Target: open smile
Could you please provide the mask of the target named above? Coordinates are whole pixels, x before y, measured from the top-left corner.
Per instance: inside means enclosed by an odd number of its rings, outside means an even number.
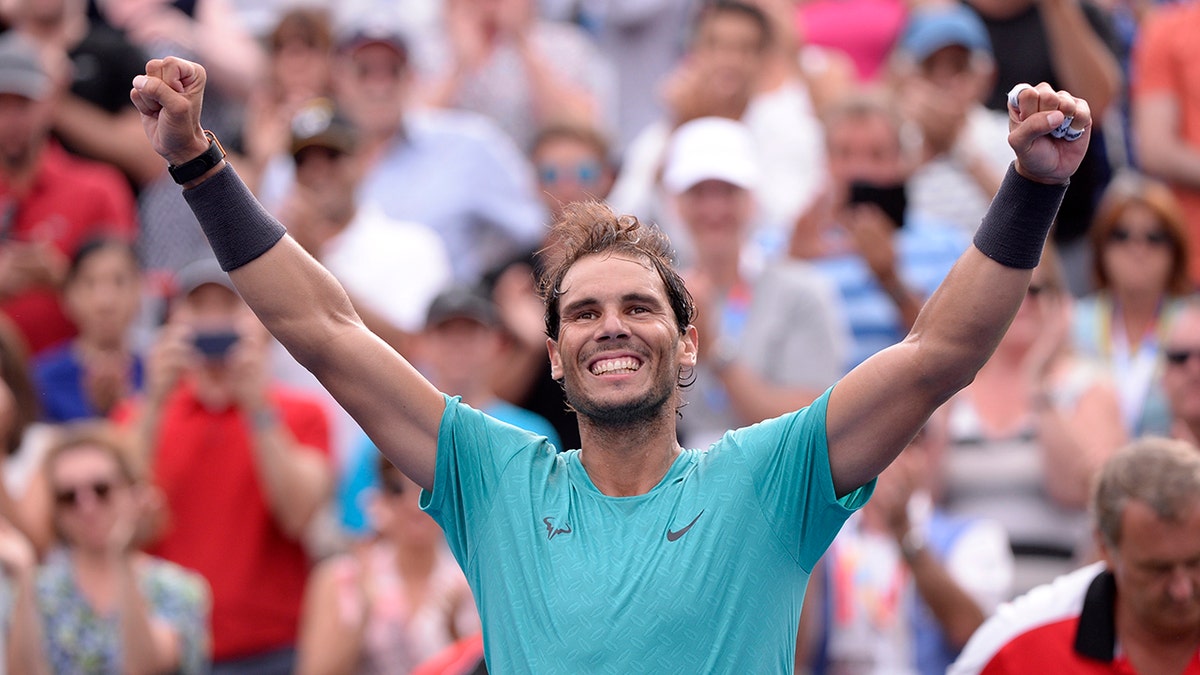
[[[642,367],[642,361],[635,357],[626,355],[598,359],[591,363],[588,369],[590,373],[594,375],[627,374],[636,372]]]

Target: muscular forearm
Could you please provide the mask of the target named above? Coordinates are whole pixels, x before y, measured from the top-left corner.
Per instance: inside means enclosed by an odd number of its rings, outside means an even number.
[[[518,47],[521,58],[530,86],[534,114],[538,122],[545,123],[553,118],[562,118],[582,121],[593,124],[598,124],[598,106],[592,95],[581,85],[570,81],[561,75],[549,61],[541,53],[531,38],[526,37]]]
[[[1089,102],[1095,119],[1100,122],[1121,88],[1121,70],[1116,58],[1092,28],[1078,0],[1041,0],[1041,7],[1055,73],[1062,79],[1058,86]]]

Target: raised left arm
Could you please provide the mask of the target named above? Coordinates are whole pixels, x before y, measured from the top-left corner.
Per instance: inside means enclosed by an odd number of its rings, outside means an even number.
[[[1018,156],[977,233],[974,246],[967,250],[924,306],[906,340],[873,356],[848,374],[832,391],[826,420],[831,470],[837,495],[842,496],[873,479],[897,456],[936,408],[969,383],[994,350],[1019,307],[1069,179],[1079,165],[1090,138],[1092,120],[1087,102],[1043,84],[1019,92],[1015,107],[1010,106],[1010,143]],[[1084,130],[1073,141],[1051,135],[1070,116],[1070,127]]]

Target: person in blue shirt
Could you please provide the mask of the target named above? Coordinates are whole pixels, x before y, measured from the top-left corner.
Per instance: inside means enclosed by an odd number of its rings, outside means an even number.
[[[481,616],[487,665],[493,672],[792,672],[800,608],[810,571],[847,516],[868,499],[876,476],[894,459],[937,407],[966,383],[986,360],[1023,298],[1066,184],[1086,149],[1092,118],[1086,102],[1042,84],[1015,92],[1009,139],[1018,156],[974,242],[923,309],[909,337],[853,370],[806,408],[730,432],[706,451],[681,448],[677,441],[677,412],[698,357],[698,340],[689,293],[670,261],[670,243],[661,232],[595,202],[573,205],[562,220],[542,278],[550,368],[579,417],[582,447],[561,454],[545,438],[496,420],[443,393],[363,326],[341,288],[255,200],[199,124],[206,75],[201,65],[172,57],[150,61],[130,92],[153,147],[168,161],[221,263],[268,328],[338,398],[393,464],[422,487],[421,505],[440,525],[470,584]]]

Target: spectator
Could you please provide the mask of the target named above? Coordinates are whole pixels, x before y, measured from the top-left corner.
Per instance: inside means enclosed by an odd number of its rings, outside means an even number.
[[[1136,159],[1145,172],[1167,182],[1172,187],[1187,219],[1188,235],[1192,241],[1200,241],[1200,85],[1196,77],[1195,38],[1200,27],[1200,7],[1193,2],[1156,6],[1143,19],[1134,48],[1131,73],[1132,129]],[[1189,265],[1192,282],[1200,285],[1200,246],[1193,246]]]
[[[12,5],[11,25],[15,29],[36,39],[52,56],[65,58],[69,85],[60,94],[54,110],[53,131],[69,151],[93,159],[114,165],[123,171],[135,189],[161,177],[165,172],[160,159],[144,141],[139,118],[128,104],[127,92],[131,78],[143,71],[147,56],[123,34],[100,22],[92,22],[87,14],[88,0],[16,0]]]
[[[314,99],[331,97],[334,48],[333,21],[328,10],[316,7],[296,7],[283,13],[266,39],[267,55],[265,83],[253,92],[247,104],[244,143],[246,158],[241,170],[249,185],[257,185],[268,163],[286,154],[290,146],[292,121],[303,106]]]
[[[1200,300],[1194,297],[1181,308],[1177,319],[1164,339],[1163,349],[1164,361],[1163,385],[1173,417],[1172,436],[1200,445],[1200,330]]]
[[[142,359],[132,344],[131,328],[138,317],[142,291],[140,268],[132,245],[128,241],[113,239],[96,239],[84,244],[76,251],[66,272],[62,293],[67,313],[80,331],[75,338],[42,354],[34,362],[34,372],[44,420],[57,423],[87,418],[106,417],[120,401],[141,390],[143,375]]]
[[[617,168],[614,163],[606,137],[596,127],[577,124],[550,124],[539,130],[530,146],[529,154],[537,175],[538,191],[552,220],[557,220],[566,204],[579,201],[604,199],[612,188]]]
[[[0,317],[0,452],[3,458],[3,480],[0,484],[0,519],[17,528],[33,544],[40,555],[49,549],[53,538],[53,528],[51,522],[52,497],[41,469],[46,451],[55,438],[55,429],[50,425],[40,422],[40,407],[28,363],[28,355],[15,328],[7,319]]]
[[[637,2],[611,2],[607,0],[588,0],[581,2],[574,0],[541,0],[539,4],[542,15],[559,20],[575,20],[593,35],[599,49],[613,65],[616,73],[616,89],[614,100],[619,101],[614,142],[617,155],[621,155],[637,133],[664,115],[659,89],[663,80],[677,65],[682,53],[681,39],[673,39],[687,23],[695,9],[695,0],[641,0]]]
[[[1070,300],[1059,264],[1051,249],[1044,255],[1018,313],[993,354],[971,383],[947,404],[951,449],[945,461],[944,507],[951,515],[991,518],[1006,528],[1016,557],[1014,591],[1019,594],[1073,568],[1088,546],[1086,492],[1097,468],[1126,438],[1113,385],[1100,369],[1071,352],[1069,341]]]
[[[1007,537],[1000,524],[990,519],[951,517],[937,505],[938,480],[948,441],[940,424],[932,424],[922,431],[879,479],[875,494],[862,511],[849,519],[814,572],[801,625],[818,625],[812,662],[798,661],[797,669],[810,666],[814,675],[878,672],[942,675],[983,620],[1010,596],[1013,560]]]
[[[1003,133],[1007,119],[991,114],[981,103],[991,87],[995,72],[992,47],[983,23],[970,7],[958,4],[937,4],[915,9],[910,15],[893,55],[892,74],[895,80],[896,99],[907,117],[920,129],[922,144],[919,162],[907,183],[911,204],[917,211],[946,222],[971,235],[975,231],[1014,154]]]
[[[343,673],[404,675],[442,649],[461,638],[479,633],[479,618],[465,577],[455,562],[436,523],[420,507],[420,488],[376,453],[378,488],[370,498],[371,521],[379,537],[353,553],[340,555],[325,561],[315,570],[306,590],[297,671],[298,675]]]
[[[615,122],[615,73],[605,54],[599,52],[588,34],[575,24],[539,18],[535,0],[448,0],[444,4],[445,25],[443,32],[450,56],[434,76],[423,99],[430,105],[470,110],[490,117],[521,147],[528,147],[539,127],[559,122],[581,124],[611,131]]]
[[[10,32],[0,36],[0,256],[0,307],[16,324],[33,355],[74,335],[75,329],[63,311],[57,292],[71,255],[85,241],[105,233],[132,239],[135,232],[133,197],[126,181],[114,167],[70,155],[49,136],[57,104],[57,92],[35,42],[21,34]]]
[[[642,130],[629,147],[609,199],[617,212],[636,214],[650,222],[657,222],[675,241],[680,263],[691,264],[693,252],[686,248],[682,224],[670,208],[670,200],[660,180],[672,130],[691,119],[712,116],[741,120],[751,130],[762,165],[761,178],[754,190],[759,209],[756,215],[754,242],[779,240],[781,231],[812,201],[824,178],[822,130],[806,85],[796,71],[788,71],[780,81],[766,82],[767,66],[776,65],[775,41],[782,38],[773,32],[771,16],[754,4],[731,0],[703,4],[690,29],[687,52],[664,85],[667,112],[664,118]]]
[[[724,118],[709,117],[688,121],[673,133],[664,168],[663,182],[683,223],[696,257],[694,265],[682,271],[696,305],[696,329],[704,336],[693,387],[679,424],[681,440],[689,447],[707,448],[729,429],[752,424],[809,404],[840,376],[849,342],[834,287],[804,262],[788,261],[766,265],[754,260],[746,244],[756,205],[752,190],[762,173],[753,138],[744,124]]]
[[[331,484],[326,417],[318,402],[276,386],[268,375],[265,332],[214,261],[200,261],[180,272],[180,287],[168,320],[148,360],[145,395],[141,403],[117,414],[137,431],[156,485],[165,495],[167,521],[148,551],[203,574],[212,588],[214,673],[291,673],[302,592],[310,565],[301,540],[311,519],[328,496]]]
[[[1003,120],[1008,118],[1008,90],[1016,82],[1047,82],[1053,87],[1074,92],[1089,103],[1099,129],[1088,149],[1088,156],[1073,178],[1056,221],[1054,236],[1067,273],[1067,280],[1073,294],[1079,296],[1087,291],[1088,278],[1085,234],[1093,219],[1096,203],[1110,178],[1111,170],[1108,154],[1107,132],[1118,130],[1119,124],[1106,125],[1105,115],[1117,105],[1124,84],[1119,62],[1121,48],[1110,13],[1091,0],[962,0],[977,12],[987,28],[991,44],[1004,47],[994,52],[996,76],[984,104]]]
[[[1160,343],[1173,320],[1182,297],[1192,288],[1187,269],[1190,242],[1184,217],[1170,190],[1161,182],[1128,172],[1115,178],[1106,191],[1089,233],[1095,292],[1074,304],[1072,338],[1081,356],[1099,360],[1110,370],[1120,399],[1123,424],[1130,438],[1146,434],[1167,435],[1170,431],[1170,415],[1160,382],[1162,364]]]
[[[423,223],[441,235],[448,251],[453,251],[454,279],[466,283],[477,282],[483,273],[538,242],[545,216],[534,193],[533,171],[509,138],[485,117],[461,111],[412,111],[407,98],[412,92],[407,46],[401,36],[352,26],[345,29],[335,69],[338,103],[360,132],[365,166],[360,193],[367,202],[377,203],[390,218]]]
[[[853,339],[847,367],[858,364],[876,352],[903,339],[925,299],[942,280],[966,243],[961,231],[906,206],[905,182],[915,164],[917,148],[893,101],[884,95],[859,93],[831,107],[825,119],[829,182],[822,196],[795,224],[789,244],[789,255],[811,262],[836,285]]]
[[[176,672],[193,675],[209,672],[209,588],[200,575],[174,564],[137,551],[139,526],[148,497],[135,469],[129,448],[106,424],[90,423],[68,429],[49,451],[44,469],[55,498],[54,519],[58,542],[34,577],[32,548],[16,540],[20,535],[6,526],[0,552],[5,567],[16,572],[18,597],[9,635],[10,659],[18,665],[13,672],[32,673],[100,672]]]
[[[1002,608],[977,631],[948,673],[952,675],[986,674],[997,675],[1037,672],[1140,673],[1183,673],[1195,671],[1200,638],[1200,604],[1196,590],[1200,582],[1194,562],[1200,555],[1200,455],[1194,444],[1147,437],[1125,448],[1105,463],[1092,494],[1093,528],[1102,559],[1042,586]]]
[[[544,418],[531,411],[512,404],[498,397],[490,385],[500,362],[500,349],[503,336],[497,308],[482,290],[454,284],[439,292],[429,305],[424,329],[419,337],[420,344],[413,357],[434,385],[449,395],[461,397],[463,403],[514,426],[544,437],[555,448],[564,449],[553,426]],[[379,449],[367,439],[356,451],[341,495],[344,525],[353,531],[362,531],[367,524],[359,504],[364,491],[379,484],[375,460]]]

